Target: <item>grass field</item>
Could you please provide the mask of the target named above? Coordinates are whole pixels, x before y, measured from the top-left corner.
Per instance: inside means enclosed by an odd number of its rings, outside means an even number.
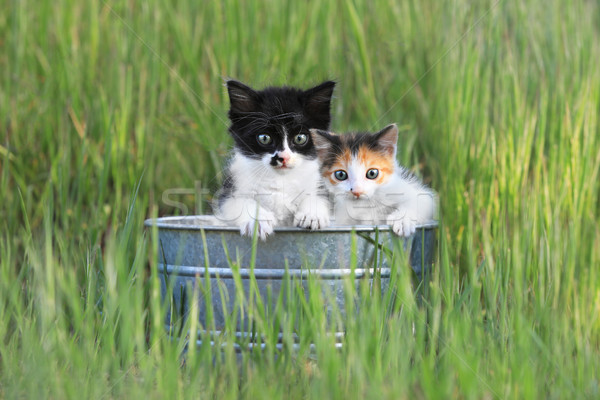
[[[0,313],[0,398],[392,398],[555,398],[600,398],[600,183],[600,5],[591,1],[418,1],[316,0],[308,2],[142,1],[7,0],[0,3]],[[232,143],[226,132],[227,95],[222,80],[230,76],[258,87],[273,84],[308,86],[330,78],[338,81],[333,107],[333,130],[376,129],[397,121],[401,127],[399,161],[417,172],[439,192],[441,203],[439,258],[424,304],[416,305],[406,271],[399,266],[395,286],[398,296],[395,312],[385,313],[380,301],[367,302],[348,322],[347,345],[339,352],[323,336],[323,318],[316,303],[306,323],[316,345],[314,354],[307,350],[243,354],[239,362],[230,345],[222,353],[204,347],[181,359],[181,343],[166,337],[156,272],[156,237],[143,229],[143,218],[183,212],[163,199],[166,189],[189,189],[172,197],[187,207],[187,213],[202,212],[207,199],[192,194],[194,188],[217,189],[223,164]]]

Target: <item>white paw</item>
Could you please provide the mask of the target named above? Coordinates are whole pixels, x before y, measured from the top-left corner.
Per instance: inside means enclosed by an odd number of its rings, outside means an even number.
[[[320,208],[312,212],[301,210],[295,214],[294,219],[294,225],[303,228],[314,230],[321,229],[328,226],[330,222],[329,213],[327,209],[323,208]]]
[[[312,196],[304,199],[300,206],[294,215],[294,225],[303,228],[314,230],[325,228],[330,224],[330,212],[328,200],[316,196]]]
[[[313,230],[321,229],[329,225],[329,216],[315,215],[311,215],[300,212],[295,215],[294,220],[294,225],[299,226],[297,227],[305,228]]]
[[[408,237],[414,234],[416,230],[416,220],[409,214],[403,211],[399,210],[389,215],[387,219],[387,223],[391,226],[394,233],[400,236]]]
[[[264,241],[269,235],[273,233],[276,223],[276,219],[273,213],[272,213],[263,209],[259,211],[259,216],[257,219],[253,218],[248,218],[243,221],[240,226],[240,231],[241,235],[246,236],[252,237],[255,232],[255,224],[256,226],[256,234],[260,239]]]

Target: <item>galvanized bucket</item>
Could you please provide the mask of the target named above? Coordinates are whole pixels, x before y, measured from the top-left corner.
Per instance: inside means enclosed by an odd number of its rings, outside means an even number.
[[[435,256],[437,222],[432,222],[418,227],[416,233],[408,239],[402,239],[393,234],[388,226],[332,226],[315,232],[293,227],[279,227],[265,242],[241,236],[237,227],[223,226],[212,215],[168,217],[145,220],[145,226],[158,228],[159,252],[158,269],[163,300],[170,303],[170,312],[167,316],[167,326],[170,330],[175,320],[188,314],[188,304],[192,293],[198,293],[198,316],[201,327],[211,326],[209,334],[217,334],[225,329],[227,314],[239,304],[236,296],[247,295],[251,279],[257,287],[265,307],[275,307],[270,303],[279,297],[284,278],[300,281],[303,286],[307,279],[318,279],[330,304],[325,304],[326,309],[346,310],[343,280],[351,277],[357,281],[368,279],[372,284],[376,278],[383,292],[387,289],[392,271],[389,261],[390,250],[403,249],[418,281],[429,273]],[[251,323],[246,315],[237,318],[235,336],[242,337],[249,332]],[[204,331],[199,333],[198,343],[207,335]],[[245,293],[240,294],[240,279]],[[209,325],[207,319],[207,313],[211,313]],[[335,337],[343,335],[338,331]]]

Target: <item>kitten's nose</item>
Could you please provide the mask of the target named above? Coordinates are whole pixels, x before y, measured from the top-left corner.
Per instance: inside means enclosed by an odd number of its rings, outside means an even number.
[[[283,163],[284,164],[288,162],[291,156],[290,152],[286,150],[279,152],[277,152],[277,156]]]
[[[286,167],[287,169],[291,157],[291,153],[288,151],[283,150],[285,151],[276,152],[271,159],[270,165],[277,168],[282,167]]]
[[[357,200],[364,192],[361,190],[352,188],[351,190],[352,194],[356,197]]]

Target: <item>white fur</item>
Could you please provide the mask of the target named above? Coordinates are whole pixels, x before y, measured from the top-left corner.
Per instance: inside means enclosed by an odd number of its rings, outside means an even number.
[[[291,151],[286,143],[284,150],[277,155],[287,158],[286,168],[276,168],[270,165],[273,154],[269,154],[258,160],[247,157],[236,151],[229,167],[234,183],[233,195],[224,199],[217,213],[217,217],[228,225],[239,226],[241,234],[249,236],[253,235],[256,223],[257,235],[264,241],[276,226],[288,226],[292,224],[305,228],[318,229],[329,225],[329,205],[326,199],[319,195],[320,174],[318,160],[312,160]]]
[[[334,205],[335,225],[390,224],[394,232],[401,236],[409,236],[414,233],[417,225],[424,223],[433,219],[436,211],[436,197],[434,192],[415,178],[406,178],[403,169],[396,164],[394,173],[384,184],[379,184],[373,180],[366,178],[366,173],[370,166],[364,165],[354,156],[347,171],[348,179],[332,184],[326,180],[327,186],[334,196]],[[351,191],[360,192],[360,197],[356,197]]]

